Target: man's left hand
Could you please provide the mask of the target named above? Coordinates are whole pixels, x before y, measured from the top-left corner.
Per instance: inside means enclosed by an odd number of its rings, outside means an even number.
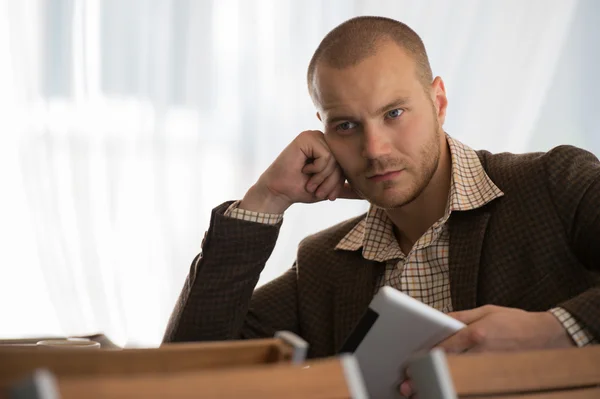
[[[450,313],[448,314],[454,318],[468,325],[438,345],[448,353],[478,352],[487,351],[511,351],[533,349],[544,349],[569,347],[575,345],[565,329],[555,316],[548,312],[529,312],[518,309],[487,305],[475,309]]]
[[[449,313],[454,318],[466,324],[464,328],[436,346],[448,353],[481,352],[490,351],[512,351],[534,349],[564,348],[574,346],[575,344],[563,326],[554,315],[549,312],[529,312],[518,309],[488,305],[474,309]],[[400,391],[404,397],[411,397],[414,393],[412,382],[408,378],[400,385]]]

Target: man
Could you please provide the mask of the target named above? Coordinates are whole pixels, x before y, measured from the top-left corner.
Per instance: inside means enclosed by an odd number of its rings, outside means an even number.
[[[416,33],[400,22],[384,18],[362,17],[344,22],[326,36],[313,56],[308,71],[308,88],[325,130],[302,132],[268,168],[241,201],[225,203],[214,210],[201,253],[195,260],[165,334],[165,341],[216,340],[272,336],[276,330],[291,330],[310,342],[310,357],[335,355],[381,285],[392,286],[466,323],[467,327],[440,345],[451,352],[553,348],[588,344],[600,335],[600,164],[592,154],[566,145],[545,153],[517,155],[475,151],[446,135],[442,128],[448,103],[442,79],[433,78],[423,43]],[[292,204],[361,197],[372,203],[368,213],[306,238],[300,245],[294,266],[280,277],[254,291],[259,275],[275,244],[285,210]]]

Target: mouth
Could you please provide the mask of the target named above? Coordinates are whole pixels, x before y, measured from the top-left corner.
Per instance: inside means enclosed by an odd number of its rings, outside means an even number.
[[[380,182],[385,181],[392,180],[398,176],[402,173],[402,170],[398,170],[396,171],[391,171],[380,174],[375,175],[368,177],[368,180],[375,182]]]

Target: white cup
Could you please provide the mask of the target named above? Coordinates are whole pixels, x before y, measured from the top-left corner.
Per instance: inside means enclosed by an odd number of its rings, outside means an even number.
[[[36,345],[40,347],[58,349],[100,349],[101,346],[99,342],[94,341],[84,338],[68,338],[66,339],[53,339],[38,341]]]

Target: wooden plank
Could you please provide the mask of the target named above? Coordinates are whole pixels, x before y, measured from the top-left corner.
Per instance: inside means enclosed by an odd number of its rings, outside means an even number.
[[[494,396],[487,395],[483,396],[460,396],[460,398],[477,399],[562,399],[566,398],[573,399],[596,399],[600,398],[600,388],[588,388],[572,390],[548,392],[527,394],[492,395]]]
[[[467,395],[478,395],[507,394],[511,392],[537,392],[600,385],[600,346],[587,346],[589,347],[552,350],[500,353],[449,355],[447,359],[450,372],[457,393],[462,396]]]
[[[130,375],[144,373],[164,373],[190,371],[210,368],[237,367],[256,364],[282,362],[291,359],[293,349],[278,338],[256,340],[169,344],[155,349],[94,350],[37,348],[33,349],[22,349],[0,348],[0,388],[5,387],[17,380],[26,376],[36,368],[48,368],[58,376],[95,374],[110,375]]]
[[[174,373],[155,375],[150,374],[133,376],[117,375],[85,376],[70,376],[59,378],[58,383],[61,399],[78,399],[84,397],[88,399],[106,399],[130,397],[191,399],[216,398],[224,399],[243,398],[336,399],[350,398],[350,391],[346,382],[343,365],[336,357],[312,362],[303,366],[284,364],[255,366],[251,368],[243,368],[212,370],[206,370],[194,373]]]

